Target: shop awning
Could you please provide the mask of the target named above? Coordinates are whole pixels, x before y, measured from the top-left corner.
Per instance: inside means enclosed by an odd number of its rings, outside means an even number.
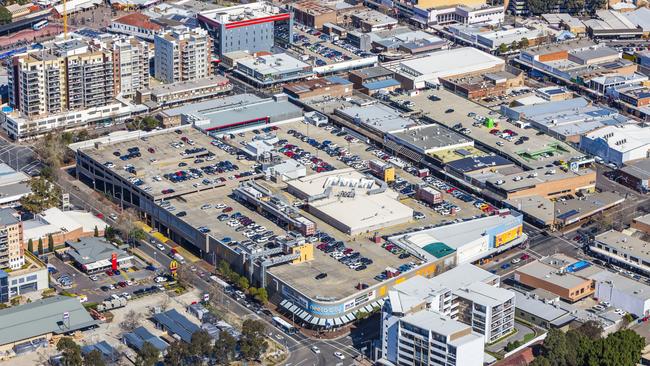
[[[335,326],[338,326],[343,324],[343,323],[341,319],[342,318],[334,318],[333,321]]]
[[[319,318],[318,324],[316,325],[323,326],[326,324],[326,319],[322,318]]]
[[[313,318],[309,320],[309,324],[310,323],[315,325],[318,324],[321,319],[322,321],[322,318],[315,317],[311,317]]]

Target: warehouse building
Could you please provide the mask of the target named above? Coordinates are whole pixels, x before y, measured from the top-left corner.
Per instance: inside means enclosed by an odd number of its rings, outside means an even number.
[[[636,190],[642,193],[646,193],[650,192],[650,159],[645,158],[628,162],[625,165],[614,172],[612,178],[617,182],[623,185]]]
[[[459,133],[439,124],[429,124],[410,127],[397,131],[392,131],[386,135],[387,138],[416,152],[422,155],[429,155],[444,150],[468,148],[474,146],[474,141],[465,137]]]
[[[279,124],[301,121],[303,117],[302,109],[291,103],[286,94],[279,94],[269,98],[263,99],[251,94],[240,94],[219,99],[215,99],[197,103],[189,104],[162,112],[161,116],[166,124],[170,125],[191,124],[202,131],[221,133],[234,130],[252,129]]]
[[[291,98],[302,100],[307,100],[315,98],[327,97],[338,98],[352,96],[353,88],[352,82],[345,80],[346,79],[331,77],[333,78],[314,78],[307,80],[288,83],[283,85],[283,92],[287,94]]]
[[[26,347],[31,347],[35,344],[43,343],[47,344],[54,335],[64,335],[97,327],[97,321],[93,320],[76,297],[56,296],[39,300],[22,305],[0,310],[0,327],[3,331],[0,335],[0,351],[4,352],[12,350],[17,351]]]
[[[414,126],[417,124],[414,120],[403,117],[399,111],[384,104],[380,103],[370,103],[372,104],[356,105],[335,109],[334,114],[362,127],[373,134],[383,138],[386,133],[403,130],[406,128]]]
[[[189,344],[192,339],[192,335],[200,330],[199,326],[193,323],[175,309],[171,309],[164,312],[153,314],[153,320],[157,327],[171,336],[179,337],[184,342]]]
[[[343,232],[352,235],[356,235],[408,222],[413,219],[413,210],[396,200],[397,193],[389,189],[385,182],[364,176],[353,168],[347,168],[308,176],[287,182],[289,193],[307,202],[309,212]]]
[[[634,124],[628,124],[621,126],[612,126],[604,127],[589,133],[581,137],[580,142],[580,149],[590,154],[598,157],[602,159],[606,162],[621,166],[632,160],[642,159],[647,157],[647,153],[650,148],[650,128],[644,127]]]
[[[454,76],[458,76],[503,71],[505,67],[505,63],[503,59],[489,54],[472,47],[463,47],[435,52],[424,57],[394,62],[384,65],[390,70],[394,72],[397,80],[401,82],[403,88],[410,90],[415,89],[421,89],[428,85],[440,84],[440,78],[448,78]]]
[[[584,21],[591,39],[633,39],[643,37],[643,29],[631,21],[623,14],[614,10],[599,10],[595,13],[598,19],[588,19]]]

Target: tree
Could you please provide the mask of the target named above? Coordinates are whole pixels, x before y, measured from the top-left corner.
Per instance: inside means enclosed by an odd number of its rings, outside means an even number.
[[[587,338],[594,339],[600,338],[602,335],[603,329],[600,323],[596,321],[591,320],[584,323],[579,327],[577,329],[580,333],[584,334]]]
[[[584,8],[585,8],[585,11],[592,15],[598,10],[604,8],[607,2],[607,0],[586,0]]]
[[[191,341],[188,348],[189,354],[192,357],[196,360],[200,360],[204,357],[210,356],[212,349],[212,344],[211,346],[212,339],[210,335],[205,330],[201,330],[192,334]]]
[[[498,50],[499,54],[506,54],[504,53],[508,52],[508,46],[505,44],[503,43],[499,45]]]
[[[130,310],[126,315],[124,319],[120,324],[120,328],[126,332],[128,332],[132,331],[140,325],[140,314],[136,313],[134,310]]]
[[[254,295],[254,298],[259,302],[262,304],[264,304],[268,303],[268,294],[266,289],[264,288],[258,288],[257,291],[256,295]]]
[[[11,14],[7,9],[6,7],[2,6],[0,6],[0,24],[6,24],[11,23],[12,19],[12,15]]]
[[[136,366],[154,366],[158,362],[160,354],[159,350],[152,345],[152,344],[148,342],[144,342],[144,343],[141,349],[137,351],[137,357],[135,363]]]
[[[225,331],[221,331],[219,337],[215,342],[213,349],[213,357],[218,365],[228,365],[234,357],[236,349],[237,341],[231,334]]]
[[[41,255],[43,254],[44,250],[43,246],[43,242],[42,238],[39,238],[38,243],[38,254]]]
[[[106,362],[105,364],[102,353],[99,350],[95,349],[85,355],[84,360],[84,365],[87,366],[106,366]]]
[[[48,251],[49,253],[53,253],[54,251],[54,240],[52,234],[48,234]]]
[[[167,349],[167,352],[164,358],[165,365],[185,365],[189,364],[187,360],[189,353],[188,347],[181,341],[177,341],[169,346]]]
[[[537,15],[544,13],[548,13],[556,2],[552,0],[528,0],[527,5],[528,5],[528,9],[532,14]]]
[[[512,42],[509,47],[511,51],[517,50],[519,47],[519,42],[517,42],[516,40]]]
[[[72,338],[68,337],[62,337],[57,344],[57,350],[61,352],[63,357],[62,365],[67,366],[81,366],[83,363],[80,346],[76,344]]]
[[[585,7],[585,0],[566,0],[565,3],[565,7],[569,13],[575,14],[583,11]]]
[[[94,237],[99,237],[99,231],[97,226],[95,224],[94,231]]]
[[[117,234],[117,233],[116,229],[110,226],[107,226],[104,232],[104,237],[109,241],[115,241]]]
[[[240,276],[237,282],[237,286],[243,291],[249,290],[248,289],[250,285],[248,279],[244,276]]]
[[[59,205],[61,193],[59,188],[43,177],[33,178],[30,182],[31,193],[21,198],[20,203],[23,208],[33,213],[39,213],[45,210]]]
[[[528,39],[525,37],[524,37],[520,40],[519,44],[519,48],[526,48],[528,47],[530,43]]]
[[[268,345],[264,338],[265,331],[264,324],[261,322],[256,320],[246,319],[242,325],[242,335],[240,339],[240,350],[243,358],[247,360],[258,360],[268,347]]]
[[[34,250],[33,249],[33,240],[30,238],[28,241],[27,247],[28,251],[29,252],[33,254]]]

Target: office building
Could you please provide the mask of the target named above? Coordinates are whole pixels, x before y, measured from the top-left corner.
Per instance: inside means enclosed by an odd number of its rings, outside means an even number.
[[[553,198],[568,194],[572,194],[578,192],[590,192],[595,190],[596,178],[596,172],[590,169],[562,171],[557,169],[552,168],[544,171],[540,170],[537,172],[522,172],[510,174],[506,176],[498,176],[487,179],[486,187],[503,199],[508,199],[532,196],[539,196]]]
[[[308,0],[304,0],[293,4],[292,8],[295,21],[312,28],[322,29],[324,24],[328,23],[337,24],[337,14],[336,9],[326,5],[322,5],[320,1]]]
[[[205,30],[197,28],[190,29],[184,26],[177,26],[156,35],[154,40],[155,52],[154,60],[155,78],[163,82],[168,83],[196,80],[207,77],[211,74],[211,43],[210,38]]]
[[[638,318],[642,318],[646,316],[650,315],[650,286],[619,274],[608,271],[601,271],[590,277],[595,281],[596,288],[594,295],[598,300],[609,302],[613,307],[621,309],[633,315]]]
[[[8,276],[6,272],[0,269],[0,303],[7,303],[9,300],[9,284],[8,280],[9,280]]]
[[[21,268],[25,263],[24,254],[22,246],[23,238],[23,228],[19,213],[11,208],[0,209],[0,269],[8,269],[15,270]]]
[[[639,238],[615,230],[611,230],[604,233],[597,235],[591,243],[589,247],[591,254],[607,262],[645,275],[650,274],[650,252],[648,249],[648,242]]]
[[[166,108],[173,107],[192,102],[196,102],[214,98],[220,94],[224,94],[232,90],[233,86],[226,77],[219,75],[214,75],[198,80],[185,81],[169,84],[163,84],[157,85],[148,89],[137,90],[135,99],[137,103],[141,103],[147,105],[151,110],[161,108]]]
[[[202,12],[196,17],[203,27],[207,29],[214,42],[214,52],[216,56],[221,57],[225,54],[235,51],[247,51],[252,54],[262,51],[270,52],[276,41],[287,44],[293,39],[292,34],[293,14],[267,2],[257,2]]]
[[[238,75],[247,80],[252,84],[261,87],[268,87],[275,84],[289,82],[307,78],[313,74],[311,66],[293,57],[286,53],[280,53],[278,54],[266,55],[262,56],[245,58],[238,60],[236,64],[235,71]]]
[[[586,297],[591,296],[594,292],[594,282],[591,280],[572,273],[566,267],[573,263],[563,263],[550,257],[542,261],[533,261],[515,270],[515,280],[531,288],[540,288],[553,293],[565,300],[572,303]]]

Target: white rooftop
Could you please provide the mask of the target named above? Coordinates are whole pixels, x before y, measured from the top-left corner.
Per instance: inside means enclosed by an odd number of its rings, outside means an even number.
[[[601,139],[607,141],[610,149],[621,152],[627,152],[650,144],[650,128],[645,127],[641,127],[635,124],[627,124],[620,126],[608,126],[586,134],[585,137],[592,140]]]
[[[240,5],[201,12],[200,16],[213,20],[221,24],[225,24],[242,21],[247,21],[262,18],[270,17],[283,14],[283,11],[278,7],[266,2],[254,2]]]
[[[464,47],[434,52],[428,56],[401,62],[398,68],[407,73],[418,76],[423,75],[430,75],[438,77],[444,77],[462,74],[494,67],[505,63],[506,62],[502,59],[472,47]]]

